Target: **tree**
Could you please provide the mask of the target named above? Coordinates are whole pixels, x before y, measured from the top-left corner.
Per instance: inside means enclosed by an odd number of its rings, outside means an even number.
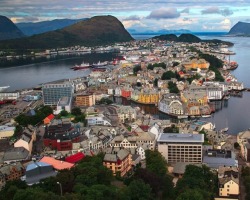
[[[133,180],[125,190],[124,195],[122,199],[140,200],[148,200],[152,199],[151,193],[151,189],[149,185],[144,183],[142,180]]]
[[[171,81],[168,82],[168,87],[170,91],[170,93],[179,93],[179,90],[176,84],[177,83],[174,83]]]
[[[164,72],[162,75],[161,79],[164,80],[170,80],[172,78],[176,78],[176,77],[175,73],[171,71],[166,71],[168,72]]]
[[[66,116],[69,114],[66,110],[62,110],[60,113],[60,115],[65,117]]]
[[[113,103],[113,101],[108,98],[103,98],[98,102],[101,104],[108,104],[108,105]]]
[[[78,116],[82,114],[81,109],[78,107],[76,107],[72,109],[71,114],[75,116]]]
[[[154,86],[157,87],[158,85],[158,78],[155,78],[154,81]]]
[[[159,176],[165,176],[167,171],[166,164],[166,162],[163,156],[162,156],[160,152],[156,151],[147,150],[145,151],[146,157],[146,169],[154,173]]]
[[[61,197],[51,192],[44,191],[40,188],[28,188],[24,190],[17,190],[19,191],[15,193],[13,200],[35,200],[33,199],[42,200],[44,199],[49,200],[60,200],[61,198]]]
[[[204,197],[203,196],[199,191],[195,190],[186,190],[186,191],[180,194],[177,198],[177,200],[204,200]]]
[[[133,68],[133,72],[136,76],[139,70],[140,72],[142,70],[140,65],[138,65]]]

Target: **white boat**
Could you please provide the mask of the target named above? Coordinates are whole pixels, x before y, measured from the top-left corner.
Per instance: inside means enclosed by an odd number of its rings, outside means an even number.
[[[203,115],[200,117],[207,118],[211,117],[211,115]]]
[[[8,89],[10,86],[1,86],[0,88],[0,92],[2,92]]]
[[[227,127],[220,130],[222,132],[226,132],[230,129]]]

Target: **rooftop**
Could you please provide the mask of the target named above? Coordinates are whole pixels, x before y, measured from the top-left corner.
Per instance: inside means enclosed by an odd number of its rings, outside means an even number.
[[[73,167],[74,165],[74,164],[67,162],[59,160],[57,160],[54,158],[45,156],[45,157],[42,158],[39,162],[47,163],[48,164],[53,166],[53,168],[55,168],[57,170],[69,169]]]
[[[158,142],[162,142],[177,143],[181,142],[188,143],[203,143],[204,141],[204,135],[202,134],[183,134],[167,133],[161,133],[158,139]]]

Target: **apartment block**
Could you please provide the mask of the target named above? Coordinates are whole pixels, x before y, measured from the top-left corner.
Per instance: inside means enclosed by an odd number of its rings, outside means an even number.
[[[168,163],[186,162],[191,163],[202,163],[202,145],[204,141],[204,135],[202,134],[183,134],[165,133],[161,133],[157,141],[158,145],[158,151],[164,156]]]

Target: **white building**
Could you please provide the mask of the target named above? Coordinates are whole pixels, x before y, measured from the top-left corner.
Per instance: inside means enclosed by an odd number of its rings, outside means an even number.
[[[202,163],[202,145],[204,141],[204,135],[202,134],[181,134],[165,133],[161,133],[157,141],[158,145],[158,150],[164,157],[167,161],[169,163],[183,162],[194,163]]]
[[[56,108],[57,112],[59,112],[59,113],[63,110],[64,110],[70,113],[71,112],[72,102],[72,98],[70,97],[62,97],[58,102]]]
[[[236,196],[239,195],[240,191],[239,190],[239,169],[236,167],[228,167],[220,166],[218,170],[219,189],[219,196],[224,197]]]

